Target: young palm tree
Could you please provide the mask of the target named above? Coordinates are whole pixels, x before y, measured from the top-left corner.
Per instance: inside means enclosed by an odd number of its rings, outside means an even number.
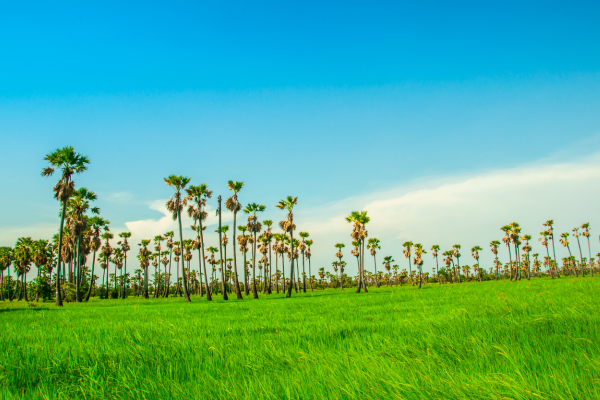
[[[238,200],[237,193],[243,188],[244,182],[241,182],[229,180],[228,184],[228,188],[233,191],[233,195],[227,199],[225,204],[227,209],[233,213],[233,234],[235,240],[236,224],[236,217],[241,208],[241,204]],[[242,299],[241,291],[239,286],[237,265],[237,261],[235,241],[234,240],[233,253],[233,266],[234,272],[233,279],[235,287],[235,292],[238,299]]]
[[[291,241],[291,247],[290,254],[294,254],[293,243],[293,231],[295,227],[293,220],[293,208],[297,203],[297,197],[287,196],[287,198],[280,200],[276,207],[283,210],[287,210],[288,214],[287,219],[280,222],[280,226],[284,232],[289,232]],[[288,291],[285,297],[291,297],[291,293],[293,284],[294,273],[293,262],[293,257],[292,259],[290,281],[288,287]]]
[[[593,277],[593,267],[591,254],[589,237],[590,239],[590,225],[589,223],[585,223],[580,226],[583,230],[582,234],[587,240],[588,248],[589,258],[590,276]]]
[[[81,173],[85,171],[90,161],[87,157],[75,152],[74,147],[68,146],[56,150],[46,155],[45,160],[49,162],[50,166],[43,169],[42,176],[52,176],[56,168],[61,169],[61,176],[58,182],[54,187],[54,197],[62,203],[62,208],[58,242],[58,265],[56,279],[56,306],[63,306],[62,302],[60,284],[60,256],[62,253],[62,247],[63,231],[66,209],[66,204],[71,195],[74,190],[74,183],[72,180],[72,175]]]
[[[379,282],[377,272],[376,253],[378,249],[381,249],[380,242],[380,240],[376,238],[371,238],[368,240],[367,249],[371,250],[370,251],[370,253],[374,258],[374,267],[375,281],[375,285],[378,289],[379,285]]]
[[[266,206],[255,203],[251,203],[246,206],[243,211],[247,214],[249,214],[247,227],[249,231],[253,233],[252,262],[252,267],[253,271],[252,282],[253,298],[258,299],[258,293],[256,285],[256,267],[257,239],[257,235],[262,229],[262,225],[257,219],[257,212],[264,212]]]
[[[175,188],[175,195],[166,203],[166,207],[172,214],[174,220],[178,220],[180,237],[180,242],[183,243],[181,216],[182,208],[187,205],[187,200],[192,198],[188,196],[182,199],[181,190],[183,190],[191,180],[189,177],[173,175],[163,179],[167,185]],[[184,295],[187,302],[191,302],[187,286],[187,279],[182,265]]]

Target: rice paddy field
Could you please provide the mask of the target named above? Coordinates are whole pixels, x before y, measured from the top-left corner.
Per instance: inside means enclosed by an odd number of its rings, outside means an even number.
[[[210,303],[196,296],[187,304],[181,298],[109,300],[92,299],[89,304],[67,304],[59,310],[53,304],[1,303],[0,312],[0,398],[5,399],[449,399],[600,399],[600,278],[536,279],[514,283],[507,281],[444,285],[430,284],[419,290],[412,287],[370,289],[368,294],[355,294],[353,290],[321,290],[285,299],[282,294],[264,295],[258,300],[216,300]]]

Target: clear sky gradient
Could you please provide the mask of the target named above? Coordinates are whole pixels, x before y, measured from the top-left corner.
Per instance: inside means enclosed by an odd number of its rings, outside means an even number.
[[[102,214],[114,224],[113,232],[135,228],[169,227],[157,205],[171,194],[161,178],[173,173],[191,176],[194,183],[207,182],[216,194],[228,195],[225,183],[230,179],[247,182],[239,197],[243,203],[258,202],[269,206],[264,218],[281,219],[284,213],[273,208],[277,200],[289,194],[299,196],[299,228],[313,233],[315,261],[328,266],[333,259],[333,242],[349,241],[349,230],[334,222],[354,209],[364,208],[386,221],[373,221],[370,234],[383,240],[383,252],[401,258],[401,240],[421,241],[428,247],[435,242],[485,246],[500,235],[499,226],[517,219],[535,236],[545,219],[556,218],[567,230],[588,220],[600,230],[600,215],[589,197],[598,184],[600,131],[600,3],[596,2],[260,2],[27,2],[0,4],[0,172],[4,189],[0,201],[0,245],[13,245],[18,236],[44,237],[57,229],[58,204],[51,198],[54,179],[40,178],[46,152],[70,144],[92,160],[89,170],[75,181],[98,193]],[[434,215],[443,209],[458,220],[415,218],[422,214]],[[486,190],[463,185],[493,180],[498,185]],[[453,203],[432,202],[459,193],[466,197]],[[498,219],[480,225],[489,212],[498,212]],[[482,208],[467,203],[477,197]],[[572,196],[560,197],[566,189]]]

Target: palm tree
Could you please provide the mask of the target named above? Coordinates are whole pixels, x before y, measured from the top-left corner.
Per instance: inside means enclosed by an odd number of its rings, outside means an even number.
[[[233,191],[233,195],[227,199],[225,204],[227,209],[233,213],[233,234],[235,240],[236,226],[236,217],[241,208],[241,205],[237,197],[237,193],[243,188],[244,182],[241,182],[229,180],[228,184],[228,188]],[[234,240],[233,253],[233,264],[234,272],[233,279],[235,287],[235,292],[238,299],[242,299],[241,291],[239,286],[238,277],[236,250],[235,242]]]
[[[312,293],[313,289],[312,283],[313,277],[311,273],[311,249],[310,249],[313,243],[313,240],[307,240],[306,242],[307,248],[305,252],[305,254],[308,260],[309,268],[309,286]]]
[[[500,246],[500,242],[496,240],[494,240],[490,242],[490,246],[491,250],[495,257],[496,275],[496,280],[499,280],[499,276],[498,259],[498,246]]]
[[[522,248],[525,254],[522,256],[524,256],[527,268],[527,278],[529,281],[531,276],[530,265],[530,259],[529,254],[532,248],[529,244],[529,242],[532,238],[532,236],[530,235],[523,235],[520,239],[525,240],[525,244]]]
[[[72,175],[81,173],[85,171],[90,161],[87,157],[75,152],[74,147],[68,146],[56,150],[46,155],[45,159],[51,165],[43,169],[42,176],[52,176],[56,168],[61,168],[61,176],[58,182],[54,187],[54,197],[62,203],[61,221],[59,229],[58,252],[59,258],[56,279],[56,306],[62,306],[62,301],[60,287],[60,256],[62,253],[62,245],[63,231],[66,209],[66,204],[74,189],[74,183],[72,180]]]
[[[100,230],[105,227],[109,226],[109,221],[102,218],[98,216],[95,216],[90,219],[89,224],[91,228],[92,232],[92,237],[90,241],[90,246],[93,253],[92,262],[91,277],[89,286],[88,291],[86,295],[85,302],[89,301],[90,295],[95,282],[94,279],[94,273],[96,257],[96,252],[100,249],[101,243],[101,235]]]
[[[580,262],[582,270],[582,277],[585,277],[585,267],[584,267],[582,254],[579,237],[580,237],[581,234],[579,232],[579,227],[577,227],[572,230],[574,232],[573,235],[574,236],[576,237],[579,250],[580,254]]]
[[[434,245],[431,247],[432,255],[436,260],[436,272],[438,283],[439,284],[441,284],[441,280],[439,274],[438,254],[440,247],[439,245]]]
[[[300,232],[299,235],[302,239],[302,240],[299,245],[299,248],[302,254],[302,258],[303,276],[303,292],[306,293],[305,271],[305,261],[304,263],[305,255],[306,245],[305,241],[309,234],[308,232]]]
[[[110,244],[110,240],[113,239],[113,234],[109,232],[109,226],[104,226],[104,232],[101,237],[105,240],[105,243],[101,250],[103,258],[103,263],[102,261],[101,267],[105,269],[106,281],[106,298],[109,299],[109,282],[108,263],[111,256],[112,256],[113,250]]]
[[[209,287],[208,277],[206,267],[206,261],[203,234],[204,228],[203,223],[209,214],[203,209],[206,207],[207,199],[212,198],[212,191],[208,189],[207,184],[203,183],[197,186],[192,185],[189,189],[186,189],[187,194],[191,197],[195,204],[195,207],[191,205],[188,208],[188,215],[196,221],[197,231],[197,237],[199,235],[201,255],[199,253],[199,264],[201,260],[204,273],[205,283],[207,290],[207,301],[211,301],[212,299]]]
[[[374,258],[374,266],[375,280],[375,284],[378,289],[379,286],[379,282],[377,273],[376,252],[379,249],[381,249],[380,242],[380,240],[376,238],[369,238],[367,248],[369,249],[371,254]]]
[[[548,220],[542,225],[548,227],[547,231],[551,241],[552,241],[553,251],[553,259],[554,263],[557,273],[557,277],[560,278],[560,273],[558,269],[558,266],[556,262],[555,247],[553,232],[553,224],[554,224],[553,220]]]
[[[154,290],[153,297],[157,298],[159,297],[160,281],[160,266],[161,262],[160,257],[162,248],[160,243],[167,238],[157,234],[154,238],[154,242],[155,246],[154,248],[156,252],[155,259],[153,265],[158,268],[158,276],[155,269],[155,274],[158,279],[156,279],[157,283],[156,285],[156,289]],[[121,245],[121,242],[117,243]],[[127,233],[129,232],[124,232]]]
[[[248,237],[245,233],[247,230],[247,226],[238,226],[237,228],[242,234],[238,236],[237,241],[240,246],[240,251],[244,252],[243,253],[244,259],[244,291],[245,295],[249,295],[248,280],[246,266],[248,246],[247,247],[248,241]]]
[[[561,239],[559,239],[561,244],[568,249],[569,255],[569,262],[573,262],[573,257],[571,253],[568,238],[570,233],[566,232],[560,235]],[[577,270],[575,266],[573,266],[575,277],[578,277]]]
[[[249,213],[247,229],[254,234],[252,250],[252,260],[253,276],[252,278],[253,282],[252,286],[253,294],[253,298],[258,299],[258,294],[256,284],[256,263],[257,241],[257,233],[262,230],[262,225],[257,219],[256,212],[263,212],[266,208],[266,206],[255,203],[251,203],[246,206],[243,211],[248,215]]]
[[[452,246],[454,250],[453,255],[457,260],[457,272],[458,283],[461,283],[460,270],[460,258],[461,254],[460,253],[461,245],[457,244],[456,244]]]
[[[13,301],[10,295],[10,266],[13,262],[14,259],[13,254],[13,249],[10,247],[4,246],[6,247],[0,247],[0,293],[4,292],[3,291],[2,285],[4,281],[4,270],[7,270],[7,296],[9,301]]]
[[[170,287],[171,269],[173,257],[174,247],[173,239],[174,235],[174,231],[168,231],[170,232],[166,232],[164,236],[168,239],[166,245],[169,250],[170,255],[169,260],[169,271],[165,278],[165,288],[164,297],[168,297],[170,291]]]
[[[414,282],[412,281],[412,277],[411,256],[411,249],[413,246],[413,242],[411,241],[405,241],[402,246],[406,249],[403,250],[404,257],[408,259],[409,269],[409,277],[411,281],[411,283],[414,287]]]
[[[166,207],[172,214],[174,220],[178,220],[180,237],[180,242],[183,243],[181,216],[181,212],[184,206],[187,205],[187,200],[192,198],[189,195],[182,199],[181,190],[185,188],[191,179],[189,177],[173,175],[163,179],[167,185],[175,188],[175,195],[166,203]],[[191,302],[187,286],[187,280],[185,272],[182,265],[184,295],[187,302]]]
[[[415,254],[414,263],[417,267],[419,272],[419,286],[418,284],[419,289],[421,289],[422,281],[422,274],[423,276],[422,270],[423,260],[421,256],[426,253],[421,244],[419,243],[418,243],[414,245],[415,250]]]
[[[479,251],[484,250],[479,246],[475,246],[471,248],[472,256],[476,261],[476,262],[479,267]],[[481,281],[481,271],[478,266],[479,278],[480,283]]]
[[[288,215],[286,220],[280,221],[280,226],[284,232],[289,232],[291,241],[291,247],[290,254],[294,255],[293,254],[293,231],[295,227],[293,220],[293,208],[297,203],[297,197],[287,196],[287,198],[280,200],[276,207],[280,209],[288,211]],[[288,291],[285,297],[291,297],[291,293],[292,289],[294,274],[293,261],[293,257],[292,259],[290,281],[288,287]]]
[[[23,298],[28,302],[27,285],[27,274],[29,271],[33,256],[33,240],[29,237],[22,237],[17,239],[13,254],[14,260],[15,270],[21,278],[21,284],[19,296],[19,301]]]
[[[586,237],[588,245],[589,261],[590,272],[590,276],[593,277],[593,268],[591,255],[590,244],[589,237],[590,239],[590,225],[589,223],[585,223],[581,225],[581,227],[584,231],[582,233],[583,236]]]
[[[124,263],[124,271],[125,281],[127,278],[127,252],[131,249],[129,245],[128,240],[131,236],[131,232],[121,232],[118,236],[122,238],[118,243],[121,247],[123,253]],[[125,286],[123,292],[123,298],[127,298],[127,282],[125,282]],[[165,240],[166,238],[162,236],[162,240]]]
[[[150,263],[149,261],[151,253],[147,248],[151,241],[149,240],[141,240],[141,243],[137,244],[140,248],[138,257],[140,261],[140,266],[144,271],[144,284],[143,297],[147,299],[149,298],[148,285],[149,277],[148,270]]]
[[[220,261],[221,269],[220,267],[221,275],[221,288],[224,301],[228,299],[226,288],[225,277],[225,265],[223,259],[223,253],[222,230],[221,218],[222,210],[221,197],[219,194],[218,199],[218,205],[217,214],[219,218],[218,226],[219,240],[219,244],[221,251],[219,252],[220,256]]]
[[[335,265],[336,267],[340,265],[342,261],[343,256],[342,252],[342,248],[346,247],[345,246],[345,244],[341,243],[337,243],[334,247],[338,249],[337,253],[335,255],[339,260]],[[343,280],[340,279],[341,284],[341,288],[343,291]],[[358,262],[358,258],[357,256],[357,260]]]
[[[364,249],[365,245],[364,240],[368,235],[366,228],[366,224],[370,221],[370,217],[367,216],[367,211],[352,211],[350,215],[345,218],[348,223],[353,223],[353,230],[350,236],[355,241],[359,243],[358,248],[359,272],[358,276],[359,278],[356,292],[359,293],[362,287],[367,293],[368,291],[364,277]]]

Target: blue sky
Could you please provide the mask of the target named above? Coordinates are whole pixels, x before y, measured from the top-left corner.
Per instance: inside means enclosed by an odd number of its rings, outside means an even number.
[[[531,218],[531,234],[541,230],[540,223],[562,213],[566,230],[600,216],[593,205],[574,198],[567,208],[561,196],[530,197],[530,188],[551,186],[580,193],[597,186],[595,172],[600,134],[600,39],[598,2],[466,2],[453,4],[438,2],[313,2],[216,2],[212,3],[154,2],[17,2],[0,4],[0,129],[3,145],[0,149],[0,169],[4,186],[12,189],[1,197],[0,244],[11,245],[20,235],[45,236],[56,226],[57,203],[51,197],[52,180],[39,177],[45,153],[68,144],[92,158],[90,169],[76,182],[97,192],[103,215],[114,223],[115,231],[127,229],[134,221],[160,221],[162,214],[153,204],[171,195],[161,178],[173,173],[184,174],[226,196],[227,179],[246,181],[240,200],[267,204],[266,217],[276,220],[283,216],[272,206],[287,194],[299,195],[298,214],[305,213],[305,229],[320,232],[314,254],[329,263],[330,244],[350,238],[332,223],[322,227],[319,223],[384,200],[403,203],[425,190],[439,196],[444,187],[501,175],[498,197],[512,192],[522,201],[509,207],[505,201],[496,206],[509,221],[488,221],[493,230],[477,225],[481,215],[463,208],[448,208],[447,213],[460,216],[469,229],[454,231],[452,221],[432,221],[427,234],[412,228],[404,213],[389,226],[373,225],[372,235],[380,236],[390,253],[400,258],[399,242],[404,239],[427,242],[444,241],[451,234],[468,247],[495,239],[498,224]],[[569,175],[546,182],[544,172],[560,170],[588,178],[580,181]],[[540,202],[549,203],[548,216],[534,214]],[[531,177],[522,186],[510,183],[520,176]],[[434,214],[439,205],[417,211]],[[406,209],[411,216],[423,201]]]

